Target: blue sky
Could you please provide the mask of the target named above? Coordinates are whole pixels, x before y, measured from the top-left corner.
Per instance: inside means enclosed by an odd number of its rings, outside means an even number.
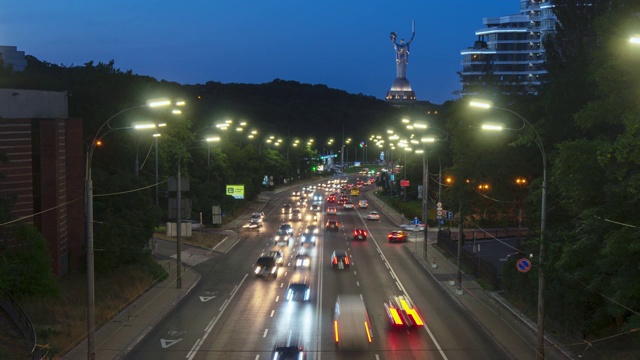
[[[383,99],[395,77],[395,54],[389,35],[392,30],[407,41],[411,37],[411,20],[416,22],[416,34],[411,47],[407,76],[419,100],[427,100],[438,104],[457,98],[452,93],[460,88],[456,72],[461,70],[461,50],[473,45],[476,38],[474,32],[482,27],[482,18],[502,16],[519,13],[520,0],[416,0],[412,1],[344,0],[203,0],[197,1],[87,0],[24,0],[18,1],[0,0],[0,45],[11,45],[41,60],[66,66],[81,65],[89,61],[106,62],[113,59],[117,68],[152,77],[185,84],[205,83],[212,80],[227,83],[265,83],[277,78],[327,86],[356,94],[360,93]]]

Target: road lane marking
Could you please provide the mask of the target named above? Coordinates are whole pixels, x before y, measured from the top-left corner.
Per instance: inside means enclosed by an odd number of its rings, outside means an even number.
[[[239,285],[236,286],[234,291],[232,291],[231,297],[225,302],[223,306],[221,307],[220,312],[215,318],[208,331],[206,331],[203,337],[197,341],[193,348],[187,355],[186,359],[192,360],[198,351],[200,347],[204,342],[204,341],[208,336],[223,313],[228,305],[244,282],[249,274],[245,274]]]
[[[275,312],[275,310],[272,310],[270,316],[271,317],[273,317]]]
[[[264,333],[263,334],[263,338],[266,338],[268,333],[268,329],[265,329]]]
[[[204,330],[206,331],[205,332],[210,330],[212,327],[214,323],[216,318],[218,317],[216,316],[214,316],[207,326],[207,328],[206,326]]]

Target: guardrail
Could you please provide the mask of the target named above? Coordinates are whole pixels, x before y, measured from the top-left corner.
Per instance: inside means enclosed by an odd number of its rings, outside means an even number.
[[[33,359],[41,359],[40,350],[37,346],[35,329],[29,317],[16,300],[5,290],[0,288],[0,305],[9,316],[14,323],[15,323],[22,333],[27,343],[27,348]]]

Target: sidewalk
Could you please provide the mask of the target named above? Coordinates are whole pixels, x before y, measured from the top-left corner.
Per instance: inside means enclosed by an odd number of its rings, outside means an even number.
[[[404,248],[411,253],[422,266],[427,274],[437,281],[446,293],[464,309],[503,349],[515,359],[530,360],[536,357],[536,324],[500,296],[500,292],[494,292],[483,289],[473,278],[462,273],[462,282],[459,290],[457,284],[457,266],[441,253],[435,246],[437,242],[437,229],[429,229],[425,256],[424,239],[420,237],[414,242],[405,244]],[[554,339],[546,334],[545,359],[571,359],[574,357],[556,346]],[[401,217],[399,213],[372,194],[367,193],[366,197],[396,224],[400,225]]]

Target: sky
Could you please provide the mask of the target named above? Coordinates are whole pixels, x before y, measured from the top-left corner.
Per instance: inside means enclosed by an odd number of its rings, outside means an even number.
[[[475,32],[483,27],[483,18],[504,16],[519,13],[519,0],[269,0],[185,0],[181,1],[109,0],[22,0],[18,1],[0,0],[0,45],[14,46],[42,61],[65,66],[81,66],[89,61],[106,62],[113,60],[117,69],[182,84],[203,84],[208,82],[261,84],[277,79],[324,85],[351,93],[369,95],[383,100],[396,76],[394,47],[390,39],[390,32],[396,32],[399,39],[410,40],[413,20],[415,22],[415,36],[411,44],[407,76],[418,99],[438,104],[458,98],[453,92],[461,89],[457,72],[461,70],[461,50],[471,47],[476,39]]]

